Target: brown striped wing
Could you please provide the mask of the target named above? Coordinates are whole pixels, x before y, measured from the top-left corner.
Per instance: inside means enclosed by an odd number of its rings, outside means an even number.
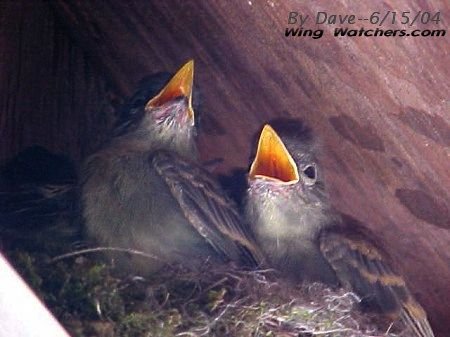
[[[156,171],[167,184],[183,211],[186,217],[199,234],[221,255],[233,260],[240,260],[247,264],[258,265],[262,262],[262,255],[254,244],[254,240],[241,218],[234,203],[229,199],[220,186],[213,178],[209,172],[197,165],[167,152],[159,151],[151,157],[152,164]]]
[[[320,249],[335,271],[342,285],[356,294],[360,297],[362,308],[372,311],[383,313],[390,317],[401,318],[406,325],[410,327],[416,337],[430,337],[434,336],[424,311],[420,305],[416,302],[407,288],[404,279],[397,274],[390,268],[387,257],[375,243],[369,240],[367,234],[350,225],[348,230],[340,227],[324,231],[320,238]]]

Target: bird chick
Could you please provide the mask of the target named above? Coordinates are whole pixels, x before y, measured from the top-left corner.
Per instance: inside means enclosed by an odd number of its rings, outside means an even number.
[[[248,188],[246,198],[246,217],[255,234],[257,242],[266,255],[267,262],[296,282],[321,282],[329,285],[345,287],[359,296],[362,309],[382,314],[390,319],[400,319],[414,331],[415,336],[426,337],[434,336],[425,312],[412,296],[403,279],[391,269],[391,262],[381,246],[373,239],[373,235],[355,220],[339,213],[330,206],[317,160],[317,146],[309,129],[300,123],[293,121],[288,125],[282,125],[279,134],[268,124],[264,126],[259,139],[256,155],[251,165],[248,176]]]
[[[209,173],[197,164],[196,132],[194,111],[192,107],[193,73],[194,61],[189,61],[176,73],[159,93],[130,115],[132,120],[126,123],[115,136],[98,151],[86,159],[82,172],[82,184],[81,189],[83,212],[87,234],[101,244],[117,248],[132,249],[155,257],[145,260],[135,257],[122,263],[143,274],[154,272],[166,264],[179,263],[189,268],[198,268],[207,259],[220,261],[231,260],[247,263],[256,263],[250,236],[232,202],[225,194]]]

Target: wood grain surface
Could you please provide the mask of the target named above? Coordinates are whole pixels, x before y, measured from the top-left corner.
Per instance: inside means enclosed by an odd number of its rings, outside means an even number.
[[[0,14],[3,23],[16,31],[0,34],[0,38],[18,34],[20,40],[6,41],[10,52],[1,51],[2,158],[11,156],[28,143],[38,142],[79,159],[106,137],[114,95],[130,95],[141,78],[158,71],[174,71],[190,57],[196,61],[195,81],[201,89],[203,126],[200,144],[203,159],[224,158],[216,172],[225,173],[236,167],[247,167],[253,137],[265,122],[276,117],[297,117],[307,121],[321,138],[324,150],[325,173],[333,200],[337,208],[362,220],[381,237],[411,285],[412,290],[428,312],[437,336],[446,337],[450,328],[450,125],[450,34],[449,30],[450,5],[448,1],[393,0],[383,2],[242,0],[236,1],[85,1],[55,0],[41,5],[40,20],[36,11],[20,14],[9,5],[9,11],[28,23],[19,25],[17,19]],[[284,37],[288,13],[294,11],[313,16],[319,11],[368,17],[375,11],[389,11],[441,11],[442,22],[435,26],[416,24],[416,29],[447,29],[446,37],[333,37],[334,26],[307,24],[304,28],[325,30],[322,39]],[[39,124],[39,116],[32,112],[36,104],[45,104],[36,110],[44,111],[46,99],[64,105],[62,109],[51,106]],[[401,24],[386,24],[383,29],[403,29]],[[50,85],[50,90],[34,89],[44,85]]]

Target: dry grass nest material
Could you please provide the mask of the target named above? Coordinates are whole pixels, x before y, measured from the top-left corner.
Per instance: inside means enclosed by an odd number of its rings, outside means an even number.
[[[21,250],[10,253],[10,259],[62,323],[73,336],[140,336],[280,336],[287,337],[328,336],[332,337],[369,336],[409,336],[408,331],[378,330],[372,318],[357,310],[357,298],[353,293],[331,289],[319,284],[293,285],[284,280],[273,270],[244,270],[232,264],[220,265],[205,264],[203,270],[197,271],[187,270],[179,266],[169,266],[150,278],[129,275],[125,277],[117,274],[111,265],[97,261],[90,255],[64,259],[51,264],[47,256],[31,255]]]

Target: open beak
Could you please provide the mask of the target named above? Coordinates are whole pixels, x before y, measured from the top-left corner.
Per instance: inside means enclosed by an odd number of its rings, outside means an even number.
[[[259,139],[257,152],[254,160],[251,166],[249,173],[249,178],[261,177],[263,178],[277,180],[281,182],[291,184],[299,181],[299,176],[297,166],[280,138],[270,125],[266,124],[262,131]]]
[[[182,66],[170,80],[166,86],[155,96],[146,104],[146,108],[152,108],[160,106],[178,97],[188,97],[188,116],[193,122],[194,118],[194,111],[192,107],[193,76],[194,74],[194,61],[190,59],[187,63]]]

